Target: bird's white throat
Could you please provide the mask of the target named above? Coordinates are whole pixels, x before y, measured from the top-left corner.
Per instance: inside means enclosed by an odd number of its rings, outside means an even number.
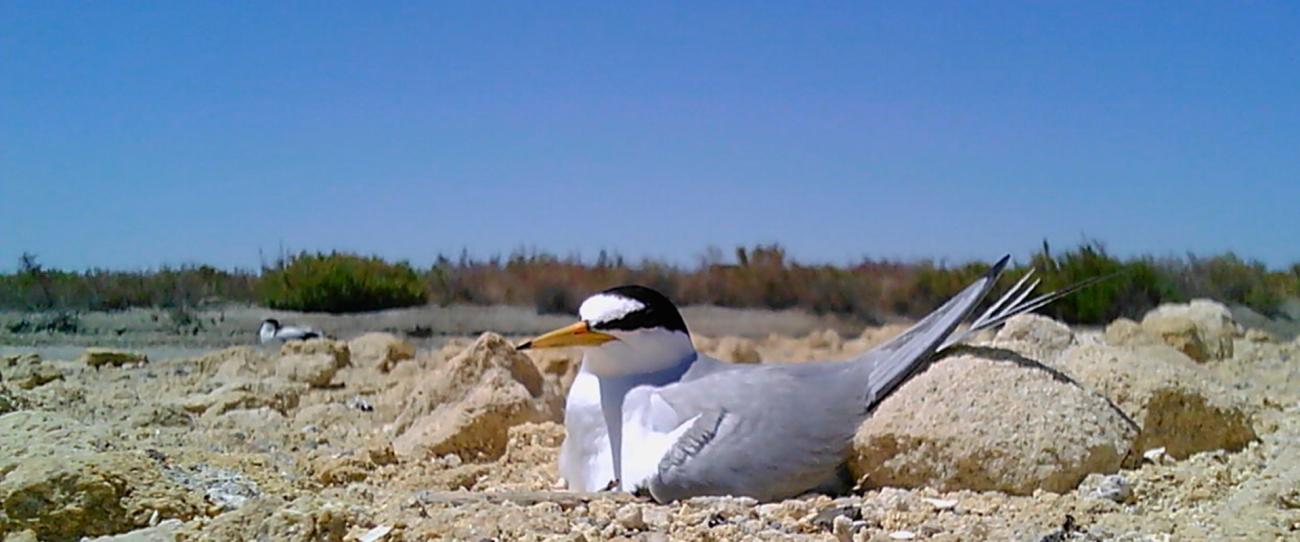
[[[609,333],[619,339],[586,349],[583,360],[586,369],[598,377],[624,377],[661,371],[678,365],[687,358],[694,356],[695,350],[690,338],[686,333],[659,328],[628,331],[614,331]]]

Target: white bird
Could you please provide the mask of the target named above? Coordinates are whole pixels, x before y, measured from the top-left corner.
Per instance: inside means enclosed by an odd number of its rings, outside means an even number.
[[[775,501],[811,491],[841,491],[852,485],[844,468],[852,437],[877,404],[911,376],[924,370],[940,351],[976,332],[1040,307],[1100,279],[1095,279],[1027,300],[1038,281],[1028,283],[1032,270],[960,334],[956,330],[993,286],[1010,257],[1003,257],[990,271],[898,337],[846,362],[729,364],[696,352],[679,311],[663,294],[641,286],[619,286],[591,296],[579,308],[580,321],[519,345],[519,349],[577,346],[583,349],[583,364],[566,401],[566,436],[559,459],[559,472],[571,491],[597,491],[611,486],[628,492],[646,491],[659,502],[709,495],[732,495]]]
[[[262,320],[259,330],[259,340],[263,344],[277,340],[283,342],[293,340],[303,340],[324,337],[323,333],[313,328],[301,326],[282,326],[278,320],[270,318]]]

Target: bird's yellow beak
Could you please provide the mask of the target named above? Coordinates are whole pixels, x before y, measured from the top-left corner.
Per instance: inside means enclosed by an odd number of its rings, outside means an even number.
[[[590,329],[587,322],[580,321],[570,325],[554,330],[527,341],[517,346],[517,350],[581,346],[594,346],[617,340],[614,336]]]

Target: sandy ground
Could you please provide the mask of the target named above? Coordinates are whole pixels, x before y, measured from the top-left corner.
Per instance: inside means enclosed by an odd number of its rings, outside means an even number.
[[[419,346],[414,356],[381,353],[370,360],[354,342],[351,359],[314,384],[299,373],[281,373],[288,355],[275,346],[228,346],[249,344],[262,310],[228,309],[198,335],[169,336],[146,311],[84,321],[98,331],[68,340],[4,337],[5,362],[0,367],[0,536],[7,540],[68,540],[125,533],[137,540],[1027,540],[1298,540],[1300,529],[1300,341],[1238,338],[1234,356],[1208,366],[1215,378],[1257,405],[1257,439],[1238,452],[1206,451],[1181,460],[1158,458],[1128,467],[1109,480],[1093,476],[1073,491],[1016,496],[998,492],[883,488],[837,497],[814,495],[770,504],[735,498],[712,498],[662,505],[622,495],[555,492],[555,461],[564,427],[542,419],[510,427],[503,450],[477,454],[402,455],[394,452],[393,430],[412,409],[421,378],[439,374],[485,329],[523,336],[570,320],[509,309],[462,309],[455,325],[440,323],[432,310],[349,317],[280,316],[325,327],[345,339],[366,330],[390,330]],[[862,329],[805,315],[757,313],[726,323],[736,312],[691,308],[686,317],[697,331],[702,349],[743,357],[751,350],[763,359],[825,359],[851,356],[897,332],[900,326]],[[538,405],[561,398],[577,357],[571,351],[535,357]],[[151,359],[94,366],[78,356],[89,345],[130,345]],[[747,339],[706,337],[732,333],[738,327],[759,331]],[[1107,483],[1122,486],[1121,498],[1100,489]],[[426,322],[438,333],[407,333]]]

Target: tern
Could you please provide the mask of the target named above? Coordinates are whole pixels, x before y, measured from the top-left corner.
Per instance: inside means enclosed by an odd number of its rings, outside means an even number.
[[[579,321],[517,345],[520,350],[565,347],[582,348],[582,363],[566,401],[566,435],[559,458],[559,474],[571,491],[614,489],[646,495],[661,503],[699,496],[742,496],[770,502],[811,492],[841,493],[853,486],[845,467],[854,433],[875,407],[910,377],[925,370],[939,353],[973,334],[1040,307],[1106,277],[1096,278],[1029,299],[1039,280],[1030,281],[1032,269],[965,329],[957,330],[994,286],[1010,258],[1007,254],[970,285],[900,335],[850,360],[793,363],[729,364],[696,351],[681,313],[667,297],[651,288],[633,285],[614,287],[587,298],[579,307]]]
[[[277,340],[284,342],[295,340],[304,340],[314,338],[321,338],[325,335],[315,328],[295,326],[282,326],[278,320],[270,318],[262,320],[259,330],[259,340],[263,344]]]

